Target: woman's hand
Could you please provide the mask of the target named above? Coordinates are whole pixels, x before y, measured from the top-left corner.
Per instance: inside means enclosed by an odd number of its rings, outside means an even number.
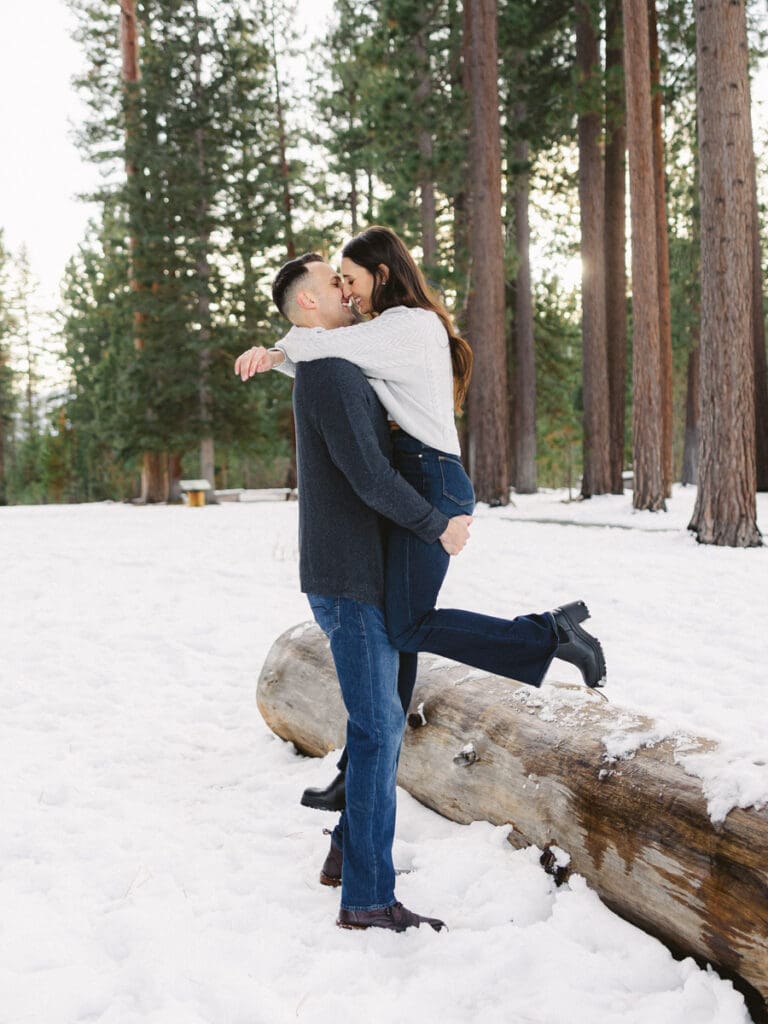
[[[242,380],[246,381],[258,373],[266,372],[281,364],[285,359],[284,353],[277,349],[267,349],[262,346],[254,346],[240,355],[235,361],[234,370],[235,374],[239,374]]]
[[[457,555],[463,549],[469,538],[469,527],[472,522],[472,517],[467,515],[461,515],[450,518],[445,531],[439,538],[441,544],[449,555]]]

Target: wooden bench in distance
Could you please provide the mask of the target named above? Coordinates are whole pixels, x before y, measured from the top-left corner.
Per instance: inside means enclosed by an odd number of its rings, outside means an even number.
[[[191,507],[203,507],[206,503],[206,492],[211,491],[211,485],[207,479],[198,479],[196,480],[180,480],[179,485],[182,492],[185,495],[187,504]]]
[[[653,732],[653,722],[605,701],[584,687],[550,684],[538,689],[423,654],[400,762],[398,783],[424,804],[458,823],[482,820],[513,827],[509,840],[515,848],[536,845],[562,867],[564,859],[555,846],[570,855],[569,869],[582,875],[610,908],[680,952],[696,956],[749,982],[768,1010],[768,809],[734,809],[720,825],[711,822],[700,779],[688,775],[677,761],[674,742],[642,745]],[[256,688],[258,706],[270,729],[303,752],[320,757],[344,744],[346,717],[327,640],[315,624],[307,623],[286,632],[272,646]],[[627,757],[609,757],[605,739],[635,731],[637,748]],[[712,748],[711,741],[692,741],[692,749]]]

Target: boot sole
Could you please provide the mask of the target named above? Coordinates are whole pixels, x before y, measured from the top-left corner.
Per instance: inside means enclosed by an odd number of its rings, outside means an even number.
[[[331,887],[337,887],[341,885],[341,877],[330,876],[321,871],[319,880],[321,884]]]
[[[593,682],[585,681],[588,688],[601,688],[605,683],[607,675],[605,658],[603,653],[602,646],[599,640],[581,628],[578,624],[574,624],[574,630],[581,639],[588,644],[595,654],[597,662],[597,679]]]
[[[336,923],[337,927],[349,930],[367,930],[371,928],[378,928],[378,929],[391,931],[397,933],[403,933],[409,929],[406,927],[393,928],[382,925],[369,925],[346,923],[337,920]]]
[[[303,806],[323,811],[336,812],[342,811],[345,807],[345,803],[336,802],[332,803],[303,794],[299,802]]]

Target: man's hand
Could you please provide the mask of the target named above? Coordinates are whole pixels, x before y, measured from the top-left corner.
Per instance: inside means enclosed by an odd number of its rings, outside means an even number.
[[[441,544],[449,555],[457,555],[463,549],[469,538],[469,528],[473,520],[471,516],[465,515],[459,515],[449,519],[448,526],[444,532],[439,538]]]
[[[286,356],[279,350],[267,349],[262,346],[254,346],[239,356],[235,361],[234,370],[235,374],[239,374],[242,380],[246,381],[257,373],[267,372],[283,362]]]

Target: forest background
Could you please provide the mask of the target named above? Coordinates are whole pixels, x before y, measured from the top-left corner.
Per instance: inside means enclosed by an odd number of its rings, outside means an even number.
[[[371,223],[391,224],[404,236],[474,346],[477,369],[461,431],[480,498],[503,504],[510,491],[569,485],[583,495],[620,491],[631,468],[636,507],[662,509],[673,479],[697,483],[699,467],[702,382],[719,388],[728,373],[700,359],[702,324],[701,96],[706,69],[690,5],[674,1],[579,2],[337,1],[326,29],[306,31],[319,6],[252,0],[224,4],[194,0],[74,0],[69,5],[83,67],[75,83],[85,112],[76,128],[76,147],[94,169],[88,229],[67,266],[55,308],[43,308],[25,247],[0,246],[0,503],[179,499],[179,478],[206,476],[218,489],[292,484],[290,384],[277,374],[246,387],[233,378],[232,359],[250,344],[272,344],[286,329],[269,305],[269,283],[277,266],[293,254],[316,248],[333,258],[345,238]],[[753,261],[741,269],[750,289],[750,422],[751,470],[721,451],[720,484],[748,492],[723,540],[722,512],[709,514],[701,540],[757,544],[753,488],[768,488],[768,409],[760,238],[762,161],[750,178],[754,215],[738,240]],[[630,262],[628,190],[654,218],[653,274]],[[753,75],[762,56],[761,9],[740,6]],[[638,132],[624,95],[647,85],[649,123]],[[652,161],[645,173],[626,175],[627,128],[631,161],[647,142]],[[644,11],[644,40],[629,20],[630,48],[622,43],[622,19]],[[750,156],[763,148],[747,123]],[[655,300],[637,303],[638,286],[650,288]],[[713,68],[721,85],[731,71]]]

